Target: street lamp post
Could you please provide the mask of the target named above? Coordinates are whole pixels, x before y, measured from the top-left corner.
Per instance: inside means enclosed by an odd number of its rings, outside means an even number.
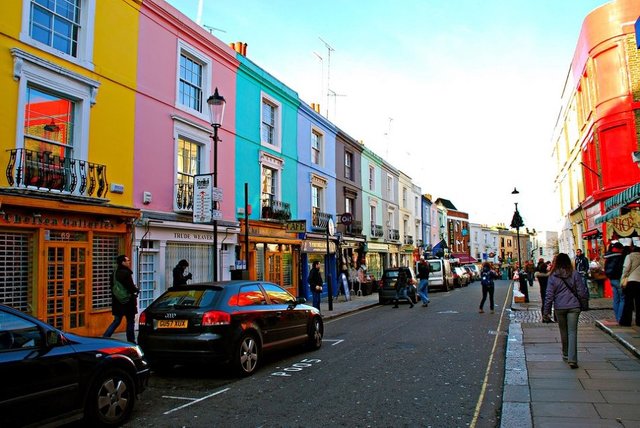
[[[209,107],[211,116],[211,124],[213,128],[214,155],[213,178],[214,193],[219,194],[217,180],[217,166],[218,144],[219,139],[218,134],[218,130],[222,123],[226,102],[224,97],[220,96],[216,86],[214,93],[206,100]],[[213,281],[218,281],[218,257],[217,246],[218,242],[217,235],[217,228],[218,218],[220,213],[218,203],[219,198],[215,198],[212,207],[213,239]]]
[[[522,270],[522,265],[520,244],[520,240],[519,229],[525,225],[518,209],[518,203],[514,201],[515,207],[515,211],[511,223],[511,227],[516,229],[517,237],[518,262]],[[514,190],[511,192],[513,196],[520,194],[514,186]]]

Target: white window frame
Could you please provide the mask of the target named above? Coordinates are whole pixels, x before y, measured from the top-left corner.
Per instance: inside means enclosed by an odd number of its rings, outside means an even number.
[[[377,224],[377,205],[373,204],[372,203],[369,207],[370,222],[372,225]]]
[[[393,176],[389,174],[387,174],[387,188],[388,196],[390,200],[393,200]]]
[[[388,211],[387,214],[387,226],[389,229],[393,228],[394,224],[394,212],[392,211]]]
[[[408,193],[408,189],[405,187],[403,187],[402,192],[402,205],[404,209],[408,209],[407,203]]]
[[[282,201],[281,194],[282,172],[284,165],[284,161],[281,159],[266,152],[261,151],[259,164],[260,170],[260,200],[262,203],[262,186],[263,168],[269,168],[273,170],[277,173],[277,177],[275,189],[276,193],[274,197],[275,200]]]
[[[350,180],[353,181],[353,161],[354,157],[353,153],[349,151],[345,151],[344,154],[344,177]]]
[[[282,104],[277,100],[264,92],[261,92],[260,105],[260,122],[259,127],[260,133],[261,145],[268,147],[277,152],[281,152],[282,142],[281,140],[282,136],[281,132],[282,124]],[[267,141],[262,140],[263,106],[264,103],[270,104],[274,109],[274,135],[273,137],[274,145]]]
[[[210,170],[209,162],[211,150],[210,130],[180,116],[173,115],[173,131],[174,147],[173,151],[174,169],[171,181],[175,181],[179,170],[178,165],[178,159],[179,137],[201,146],[200,153],[200,158],[198,162],[199,173],[203,173]],[[174,194],[173,201],[174,210],[178,209],[176,204],[177,182],[173,182],[173,189]]]
[[[212,59],[184,41],[178,39],[177,47],[176,68],[175,91],[175,107],[178,109],[195,116],[209,123],[211,122],[209,110],[206,106],[206,101],[209,95],[212,94]],[[201,112],[188,106],[180,103],[180,61],[182,54],[197,62],[202,66],[202,98]]]
[[[16,148],[24,148],[24,119],[26,103],[27,86],[32,85],[51,91],[73,100],[75,104],[73,129],[73,158],[87,160],[88,156],[90,117],[90,109],[96,101],[97,91],[100,83],[19,49],[13,48],[11,52],[14,59],[14,68],[13,73],[14,79],[19,81],[17,113]]]
[[[20,41],[24,43],[83,67],[92,71],[94,70],[93,57],[94,40],[96,5],[96,0],[81,0],[81,8],[78,39],[77,40],[77,56],[70,55],[32,38],[29,33],[30,25],[30,16],[32,0],[22,0],[22,19],[21,28],[19,36]]]
[[[344,207],[345,209],[345,213],[356,214],[353,212],[355,205],[355,201],[353,198],[345,197],[345,203]]]
[[[369,190],[371,191],[375,191],[375,167],[370,165],[369,168]]]
[[[311,132],[311,142],[310,146],[311,154],[311,164],[319,166],[324,166],[324,152],[325,154],[324,145],[324,133],[320,129],[316,127],[312,127]],[[317,151],[318,162],[314,162],[314,153]],[[314,139],[315,135],[318,146],[317,148],[313,146]]]

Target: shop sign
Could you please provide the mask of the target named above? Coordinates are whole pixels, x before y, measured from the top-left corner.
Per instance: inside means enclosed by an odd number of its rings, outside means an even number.
[[[372,243],[367,242],[369,243],[366,243],[366,251],[370,251],[387,252],[389,251],[389,245],[387,244],[376,243],[370,242]]]
[[[628,213],[612,219],[609,223],[611,224],[613,229],[619,236],[626,237],[632,235],[635,231],[640,235],[640,214],[638,210],[633,210]]]
[[[16,226],[38,226],[83,229],[102,230],[113,230],[117,227],[110,221],[98,220],[94,218],[88,218],[70,217],[50,215],[45,213],[36,215],[32,214],[12,213],[5,212],[0,218],[0,224]]]
[[[289,221],[285,223],[285,227],[286,231],[291,232],[303,232],[303,234],[306,230],[306,220],[297,220],[293,221]]]
[[[271,228],[255,226],[249,226],[249,235],[253,237],[257,236],[264,237],[278,237],[292,239],[296,239],[297,235],[280,228]]]
[[[311,253],[327,253],[327,245],[326,241],[316,240],[307,240],[302,243],[302,252]],[[329,253],[336,253],[336,247],[334,242],[329,242]]]

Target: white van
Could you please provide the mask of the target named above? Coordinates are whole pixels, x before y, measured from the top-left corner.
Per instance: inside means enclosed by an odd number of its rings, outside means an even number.
[[[448,291],[454,288],[454,283],[452,270],[449,259],[427,259],[426,261],[430,264],[429,285],[429,290],[434,289],[440,289],[446,291]]]

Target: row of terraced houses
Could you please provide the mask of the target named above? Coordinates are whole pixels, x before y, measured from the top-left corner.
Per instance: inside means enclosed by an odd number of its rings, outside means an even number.
[[[180,259],[188,259],[194,281],[212,280],[216,258],[218,279],[246,278],[276,282],[296,295],[308,296],[307,273],[312,262],[318,259],[335,286],[335,273],[341,265],[366,266],[368,276],[378,279],[384,266],[411,265],[420,254],[436,245],[468,255],[468,214],[456,210],[449,200],[431,200],[409,177],[321,115],[319,106],[302,103],[298,94],[247,58],[246,43],[227,45],[162,0],[17,0],[5,3],[0,28],[0,86],[2,90],[0,139],[4,147],[0,155],[5,172],[0,188],[0,301],[31,313],[57,327],[84,334],[100,334],[111,320],[109,278],[117,254],[131,254],[143,308],[171,284],[171,270]],[[194,179],[215,173],[221,196],[213,221],[201,222],[192,214],[202,201],[194,199]],[[207,98],[216,91],[227,100],[224,116],[215,145]]]

